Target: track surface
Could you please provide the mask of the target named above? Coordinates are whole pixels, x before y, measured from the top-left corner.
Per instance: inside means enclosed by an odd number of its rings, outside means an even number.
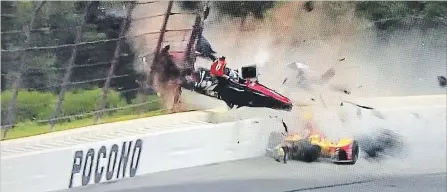
[[[119,191],[134,192],[182,192],[211,191],[222,192],[229,191],[236,192],[240,191],[249,192],[282,192],[305,191],[402,191],[446,191],[446,184],[445,161],[438,160],[432,161],[424,167],[420,167],[422,162],[415,164],[412,169],[410,163],[400,166],[398,161],[392,161],[380,163],[373,163],[362,161],[353,166],[339,166],[324,162],[309,164],[298,162],[291,162],[287,164],[278,163],[268,158],[257,158],[193,168],[158,173],[136,178],[124,180],[115,183],[101,184],[84,188],[65,190],[73,192]]]

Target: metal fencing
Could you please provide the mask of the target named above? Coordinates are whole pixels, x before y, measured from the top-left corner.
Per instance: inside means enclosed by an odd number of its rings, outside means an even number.
[[[83,126],[122,119],[126,116],[144,116],[150,113],[164,113],[170,111],[160,106],[160,101],[155,92],[147,85],[149,74],[134,71],[135,65],[148,65],[155,61],[157,55],[163,45],[169,43],[180,43],[180,49],[187,51],[183,43],[193,41],[186,38],[191,37],[193,22],[186,28],[167,28],[168,21],[170,16],[188,14],[193,16],[198,13],[184,12],[173,12],[173,1],[160,1],[138,2],[134,1],[118,2],[122,5],[105,14],[118,15],[115,24],[118,28],[115,36],[106,31],[90,39],[92,25],[89,21],[90,17],[89,10],[94,2],[89,2],[74,15],[80,18],[76,25],[65,28],[53,28],[50,23],[52,19],[45,16],[57,2],[45,1],[35,2],[29,20],[24,21],[24,29],[2,30],[2,35],[8,35],[13,37],[23,36],[21,45],[2,45],[2,69],[7,70],[7,76],[2,72],[2,81],[6,80],[11,84],[2,91],[2,139],[8,138],[8,131],[16,129],[23,132],[30,131],[34,134],[54,131],[58,129],[65,129],[71,126]],[[139,6],[156,6],[163,9],[164,13],[156,14],[149,12],[143,16],[135,16],[134,11]],[[154,24],[152,28],[157,28],[160,30],[146,31],[135,34],[132,30],[132,22],[144,22]],[[147,38],[147,36],[158,36],[155,42],[150,41],[142,45],[149,48],[137,53],[130,51],[135,43]],[[72,34],[70,43],[59,43],[57,35],[61,34],[56,31],[65,31]],[[103,48],[112,57],[101,60],[99,48]],[[20,17],[19,13],[2,13],[2,18],[15,18]],[[181,36],[179,40],[171,40],[165,37],[174,31],[174,36]],[[148,55],[153,55],[154,61],[140,61]],[[162,25],[157,25],[149,20],[164,19]],[[43,43],[38,40],[50,39]],[[115,22],[104,20],[104,23]],[[107,120],[108,116],[115,118]],[[5,58],[12,58],[8,62]]]
[[[74,12],[75,6],[67,6],[70,2],[37,1],[33,2],[17,2],[10,2],[11,6],[28,7],[28,12],[4,12],[8,9],[6,2],[2,2],[2,27],[1,31],[2,77],[1,111],[2,139],[30,135],[75,127],[139,117],[169,112],[172,109],[160,106],[161,100],[151,86],[149,68],[156,61],[161,48],[168,44],[175,45],[175,51],[181,51],[186,53],[185,61],[186,67],[193,67],[194,59],[190,53],[202,31],[204,9],[191,12],[175,10],[173,1],[148,1],[100,2],[103,11],[98,18],[102,18],[99,23],[92,24],[91,8],[97,1],[84,1],[84,7]],[[396,20],[408,20],[408,23],[414,23],[418,16],[377,19],[372,23],[383,23]],[[351,33],[355,30],[364,30],[373,26],[353,26],[348,17],[343,28],[349,29],[340,33]],[[190,24],[182,25],[175,24],[181,19],[172,17],[189,15]],[[14,19],[24,28],[4,27],[4,23]],[[350,34],[343,34],[339,42],[347,42]],[[354,16],[355,12],[342,10],[341,12]],[[75,25],[69,25],[69,19],[76,20]],[[14,136],[8,136],[9,130],[14,130]],[[54,10],[57,5],[67,9]],[[442,22],[446,23],[445,18],[439,18]],[[135,27],[136,23],[140,23],[139,27]],[[315,39],[305,39],[309,42]],[[116,29],[111,33],[110,28]],[[71,16],[62,15],[71,13]]]

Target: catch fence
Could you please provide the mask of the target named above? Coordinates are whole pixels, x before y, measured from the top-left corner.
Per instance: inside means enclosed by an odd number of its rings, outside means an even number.
[[[21,6],[26,8],[30,2],[20,2],[2,1],[2,51],[2,108],[1,112],[3,139],[54,131],[60,129],[85,126],[93,124],[127,119],[170,112],[171,109],[160,106],[160,100],[150,83],[150,66],[157,61],[158,52],[166,45],[171,45],[171,50],[185,52],[184,64],[191,68],[195,58],[190,53],[201,34],[205,9],[187,12],[176,7],[173,1],[153,1],[99,2],[102,7],[96,10],[100,22],[92,23],[91,7],[98,2],[92,1],[77,11],[69,10],[75,8],[69,6],[68,10],[54,10],[60,6],[71,2],[36,1],[31,3],[34,7],[28,13],[18,12],[5,12],[8,7]],[[350,21],[351,17],[348,17],[342,28],[350,30],[342,30],[340,50],[344,50],[344,42],[348,42],[351,35],[356,30],[365,30],[373,26],[354,27]],[[383,23],[396,20],[408,20],[412,25],[421,16],[416,16],[379,19],[370,23]],[[21,28],[11,28],[4,23],[15,19],[25,27]],[[180,22],[176,16],[186,16],[188,21]],[[13,137],[6,135],[12,127],[14,131]],[[354,17],[354,11],[341,11]],[[74,13],[70,17],[62,14]],[[447,23],[443,16],[439,20]],[[310,38],[307,42],[318,40]],[[208,7],[205,1],[203,8]]]
[[[192,46],[195,41],[195,35],[191,35],[193,31],[193,20],[183,28],[168,28],[169,18],[175,15],[189,15],[196,18],[199,12],[174,11],[174,1],[153,1],[141,2],[131,1],[106,3],[89,1],[82,4],[83,8],[76,11],[71,10],[73,17],[79,17],[75,25],[58,23],[58,29],[51,25],[51,19],[71,19],[56,14],[48,16],[48,12],[54,11],[55,7],[65,5],[61,2],[42,1],[34,2],[32,12],[23,29],[2,30],[1,34],[7,38],[22,37],[23,42],[15,44],[2,44],[2,139],[8,138],[8,132],[29,132],[30,135],[68,128],[139,117],[170,112],[169,108],[162,107],[155,91],[149,85],[148,66],[155,62],[160,49],[167,44],[179,44],[177,48],[188,53]],[[22,19],[19,12],[4,13],[2,8],[2,20]],[[93,12],[100,23],[92,24],[92,9],[95,4],[97,9]],[[151,25],[150,29],[138,29],[137,22]],[[19,2],[13,2],[10,7],[26,6],[27,4]],[[101,30],[101,25],[108,25],[102,32],[93,33]],[[144,13],[147,7],[153,7],[151,11]],[[110,26],[115,27],[116,31],[110,32]],[[66,43],[58,38],[65,38]],[[139,71],[135,68],[146,69]],[[15,135],[10,138],[19,137]],[[164,21],[159,25],[160,20]],[[162,13],[152,13],[157,11]],[[143,47],[140,51],[138,47]]]

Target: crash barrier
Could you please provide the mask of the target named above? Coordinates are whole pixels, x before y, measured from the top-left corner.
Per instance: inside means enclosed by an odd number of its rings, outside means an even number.
[[[45,148],[52,144],[53,140],[40,141],[40,146],[29,141],[21,148],[27,152],[19,153],[18,143],[12,144],[8,143],[2,146],[2,152],[6,152],[6,156],[2,155],[1,170],[1,192],[10,192],[31,191],[35,192],[60,190],[98,183],[103,183],[150,173],[222,162],[255,157],[264,155],[269,135],[275,128],[269,119],[265,120],[251,119],[240,121],[217,124],[205,123],[186,123],[169,128],[157,126],[152,127],[149,123],[134,125],[146,127],[146,129],[133,129],[129,123],[127,129],[131,129],[127,133],[114,131],[108,135],[109,139],[104,139],[100,141],[92,141],[91,133],[85,133],[76,138],[73,135],[55,143],[62,147],[50,148]],[[9,147],[15,147],[16,153],[5,148]]]
[[[93,132],[84,131],[76,136],[65,136],[65,140],[59,140],[53,143],[56,136],[38,141],[40,145],[34,145],[37,141],[29,139],[21,143],[21,141],[2,142],[1,173],[1,191],[6,192],[35,191],[33,192],[59,190],[112,181],[157,172],[262,156],[266,155],[266,149],[276,145],[283,129],[279,120],[274,118],[252,119],[216,124],[201,121],[179,123],[174,126],[172,116],[164,116],[165,125],[152,123],[151,118],[140,120],[101,125],[113,127],[111,132]],[[347,114],[352,118],[341,123],[341,127],[346,129],[354,127],[367,128],[381,125],[404,129],[417,123],[421,130],[413,134],[429,134],[431,128],[436,128],[437,134],[429,137],[445,137],[446,117],[445,101],[439,100],[428,107],[416,106],[409,107],[404,101],[401,107],[395,106],[391,109],[381,108],[384,118],[379,118],[372,113],[364,112],[359,117],[357,109],[347,107]],[[325,109],[315,115],[316,120],[321,115],[332,113],[330,109]],[[209,113],[197,113],[202,119],[209,118]],[[326,126],[335,130],[334,124],[335,120]],[[419,99],[433,100],[435,97],[428,96]],[[367,104],[368,100],[364,99],[362,104]],[[51,148],[47,147],[54,144],[58,146]],[[103,140],[94,140],[101,136]],[[327,127],[320,123],[319,127]],[[371,98],[373,102],[378,98]],[[182,115],[187,120],[187,115]]]

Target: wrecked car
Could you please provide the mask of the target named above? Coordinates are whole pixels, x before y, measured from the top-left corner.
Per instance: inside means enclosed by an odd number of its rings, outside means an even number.
[[[297,133],[298,134],[288,134],[282,143],[275,147],[275,153],[274,157],[276,161],[281,161],[281,157],[285,164],[288,159],[307,162],[314,162],[321,158],[329,159],[331,161],[335,163],[351,164],[355,164],[357,162],[359,155],[359,146],[357,141],[352,138],[346,137],[339,138],[337,142],[334,142],[329,139],[318,133],[312,133],[307,136],[306,135]],[[284,127],[287,131],[287,125],[283,122]]]

